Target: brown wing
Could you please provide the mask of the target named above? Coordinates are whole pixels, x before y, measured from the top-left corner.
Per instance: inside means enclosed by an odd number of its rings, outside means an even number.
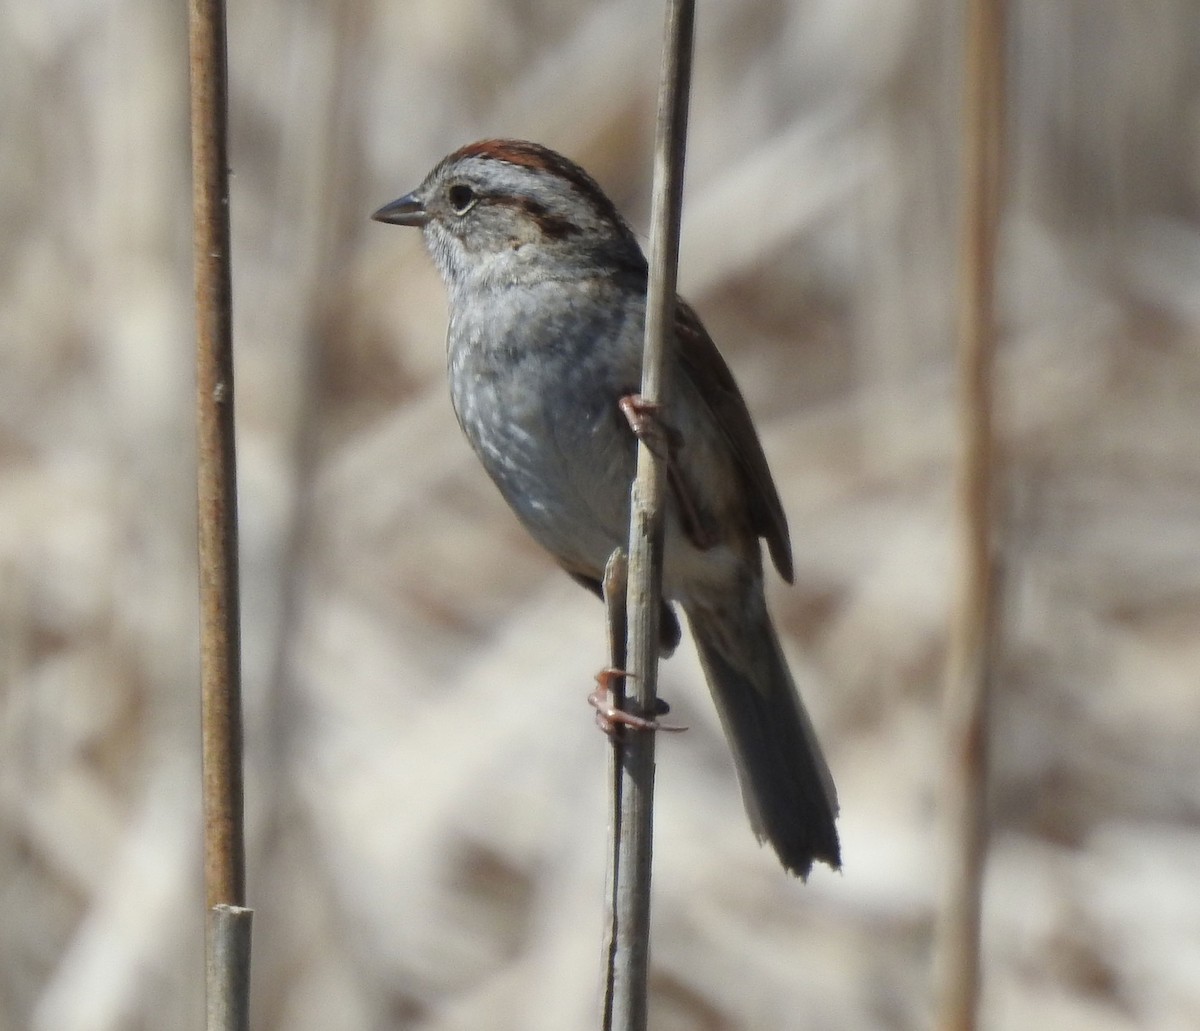
[[[676,327],[681,369],[707,404],[728,443],[741,474],[753,531],[766,540],[773,563],[782,577],[791,584],[794,575],[789,535],[785,515],[749,411],[733,377],[718,349],[690,306],[679,300],[677,304]]]

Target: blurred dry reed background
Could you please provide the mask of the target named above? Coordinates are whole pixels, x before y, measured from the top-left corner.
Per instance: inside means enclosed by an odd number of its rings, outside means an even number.
[[[658,4],[442,1],[265,4],[229,11],[251,900],[254,907],[256,1028],[580,1029],[594,1026],[599,986],[605,748],[583,699],[604,654],[602,610],[526,542],[459,437],[442,382],[443,294],[415,236],[368,223],[369,211],[414,185],[445,151],[484,134],[532,137],[578,158],[644,228],[661,13]],[[730,359],[759,421],[791,522],[798,582],[772,599],[840,785],[846,872],[793,883],[751,839],[717,724],[688,647],[664,667],[660,689],[692,732],[660,743],[652,1024],[656,1029],[923,1028],[929,1017],[928,956],[937,864],[932,807],[950,566],[951,378],[961,23],[951,3],[753,0],[700,6],[681,281]],[[1003,235],[1000,359],[1004,617],[984,946],[987,1028],[1190,1028],[1200,1023],[1200,633],[1200,11],[1191,0],[1065,0],[1013,9],[1010,197]],[[0,1031],[196,1028],[202,1011],[189,190],[184,5],[57,1],[0,5],[0,326],[0,912]]]

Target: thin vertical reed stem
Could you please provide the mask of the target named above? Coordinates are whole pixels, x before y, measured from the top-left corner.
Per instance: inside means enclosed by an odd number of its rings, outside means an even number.
[[[625,776],[623,756],[626,735],[618,731],[612,734],[610,761],[611,789],[609,851],[606,892],[609,902],[609,908],[604,951],[604,1006],[602,1024],[603,1031],[612,1031],[617,981],[615,973],[618,960],[618,944],[626,915],[621,910],[617,895],[617,888],[621,881],[620,848],[626,811],[624,790]],[[628,564],[624,549],[618,549],[611,555],[605,570],[603,585],[609,643],[609,663],[612,670],[625,670],[627,657],[627,618]],[[619,709],[626,706],[626,694],[622,677],[614,677],[611,682],[612,704]]]
[[[995,328],[994,306],[1004,123],[1005,0],[969,0],[966,26],[963,164],[963,217],[961,251],[958,429],[960,440],[956,496],[959,526],[957,609],[950,636],[945,701],[947,739],[942,798],[946,839],[943,890],[936,938],[937,1026],[943,1031],[970,1031],[976,1026],[980,985],[981,902],[987,841],[988,705],[993,672],[995,604],[992,511],[993,482],[992,375]]]
[[[207,1028],[211,1031],[245,1031],[249,1028],[249,990],[252,910],[221,904],[209,908],[207,925],[206,1000]]]
[[[190,0],[189,11],[194,237],[197,345],[198,531],[200,598],[202,741],[206,900],[211,916],[206,925],[210,1004],[232,984],[248,992],[248,919],[220,920],[211,915],[215,906],[244,907],[245,897],[237,525],[227,133],[227,81],[225,11],[223,0]],[[245,1028],[245,1001],[209,1008],[209,1028]],[[213,928],[246,926],[245,947],[218,948]]]
[[[671,362],[667,356],[673,346],[682,183],[693,45],[694,7],[692,0],[668,0],[657,121],[648,290],[641,395],[650,404],[662,404],[669,420]],[[610,1027],[616,1031],[645,1031],[647,1017],[654,762],[654,733],[626,733],[619,754],[622,811],[614,870],[614,931]],[[655,714],[662,568],[664,476],[663,461],[643,443],[638,446],[637,476],[632,490],[628,590],[628,652],[635,711],[652,718]]]

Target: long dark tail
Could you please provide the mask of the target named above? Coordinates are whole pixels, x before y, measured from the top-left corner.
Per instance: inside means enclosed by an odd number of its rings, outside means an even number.
[[[803,878],[817,859],[836,869],[840,866],[840,848],[835,822],[838,807],[833,781],[810,722],[797,693],[766,609],[761,580],[748,584],[740,597],[722,598],[715,604],[693,603],[685,607],[705,674],[735,759],[747,811],[756,835],[771,844],[785,868]]]

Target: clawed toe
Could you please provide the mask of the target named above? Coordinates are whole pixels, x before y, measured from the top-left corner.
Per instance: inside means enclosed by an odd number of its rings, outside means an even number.
[[[678,732],[686,730],[685,726],[662,723],[657,717],[669,713],[669,705],[661,699],[657,699],[656,718],[649,718],[632,713],[618,707],[612,689],[612,681],[617,678],[633,676],[626,671],[609,666],[596,673],[597,688],[588,695],[588,702],[596,711],[596,724],[610,737],[623,727],[641,731],[655,731]]]
[[[620,398],[618,405],[633,432],[650,450],[655,456],[663,460],[668,459],[677,445],[677,433],[665,424],[660,417],[662,406],[658,403],[646,400],[641,394],[631,393]]]

